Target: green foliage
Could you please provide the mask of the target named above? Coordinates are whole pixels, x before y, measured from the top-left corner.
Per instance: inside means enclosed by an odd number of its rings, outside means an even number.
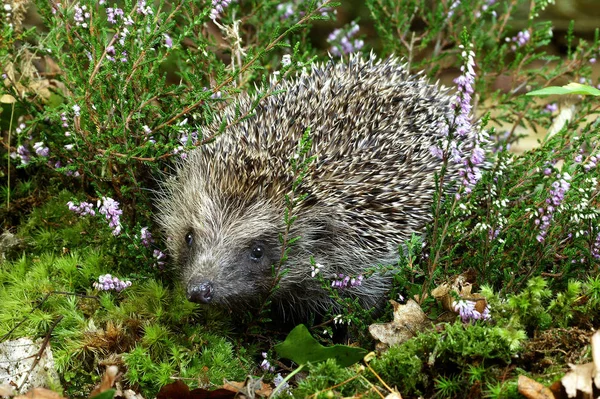
[[[277,344],[274,348],[279,356],[293,361],[299,365],[322,362],[328,359],[334,359],[343,367],[349,366],[361,360],[367,353],[365,349],[340,345],[336,345],[329,347],[325,347],[317,342],[312,336],[304,324],[300,324],[289,333],[284,342]]]
[[[165,353],[158,353],[147,340],[144,340],[123,357],[129,369],[125,377],[129,383],[145,387],[144,392],[148,395],[156,395],[158,388],[171,382],[174,375],[187,379],[194,380],[200,378],[217,386],[221,384],[224,379],[239,381],[244,379],[247,373],[245,361],[234,353],[232,345],[223,338],[211,334],[203,333],[198,329],[189,329],[184,332],[191,335],[186,337],[188,342],[186,346],[172,342],[165,342]]]
[[[293,390],[292,394],[296,398],[305,398],[316,394],[316,398],[348,397],[353,395],[357,392],[363,392],[367,390],[368,386],[363,380],[357,377],[358,372],[356,368],[342,367],[333,359],[328,359],[323,362],[309,365],[309,375],[299,383],[297,388]]]
[[[481,383],[493,379],[502,365],[510,364],[512,357],[519,351],[506,337],[506,333],[503,328],[481,324],[469,325],[456,323],[445,325],[443,331],[422,333],[400,345],[392,347],[380,357],[370,362],[373,368],[388,385],[403,387],[403,395],[415,396],[424,394],[433,388],[442,397],[460,397],[465,395],[468,389],[476,383]]]
[[[585,95],[598,96],[600,95],[600,91],[594,87],[577,83],[572,82],[567,85],[559,87],[555,86],[547,87],[543,89],[532,91],[527,93],[527,95],[534,96],[557,95],[566,95],[570,94],[575,95]]]

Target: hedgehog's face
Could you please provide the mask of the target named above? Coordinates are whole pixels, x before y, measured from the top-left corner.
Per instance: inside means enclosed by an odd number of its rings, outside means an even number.
[[[174,238],[179,241],[179,252],[177,257],[182,268],[182,276],[189,300],[196,303],[223,305],[227,307],[252,304],[268,293],[272,283],[272,265],[278,262],[280,257],[280,247],[278,241],[279,228],[271,223],[275,220],[282,220],[280,216],[266,204],[258,203],[243,207],[224,202],[201,207],[195,210],[196,214],[190,221],[186,229],[181,230],[181,236]]]

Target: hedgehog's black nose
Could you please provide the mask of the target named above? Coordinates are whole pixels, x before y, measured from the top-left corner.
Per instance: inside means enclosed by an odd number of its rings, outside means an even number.
[[[208,281],[198,281],[193,279],[188,283],[187,292],[187,297],[189,301],[197,303],[208,304],[210,303],[213,297],[213,287],[212,282]]]

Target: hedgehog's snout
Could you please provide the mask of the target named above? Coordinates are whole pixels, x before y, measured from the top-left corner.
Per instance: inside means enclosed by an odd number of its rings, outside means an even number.
[[[192,302],[204,304],[208,304],[212,301],[214,292],[213,285],[212,281],[205,281],[198,279],[193,278],[189,282],[187,286],[187,296],[188,300]]]

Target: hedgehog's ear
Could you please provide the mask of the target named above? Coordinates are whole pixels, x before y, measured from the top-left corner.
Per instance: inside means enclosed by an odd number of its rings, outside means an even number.
[[[312,222],[312,226],[313,226],[311,239],[313,239],[320,244],[327,246],[331,246],[331,243],[335,240],[340,239],[344,230],[339,221],[335,219],[334,213],[329,215],[320,215],[320,217]]]

